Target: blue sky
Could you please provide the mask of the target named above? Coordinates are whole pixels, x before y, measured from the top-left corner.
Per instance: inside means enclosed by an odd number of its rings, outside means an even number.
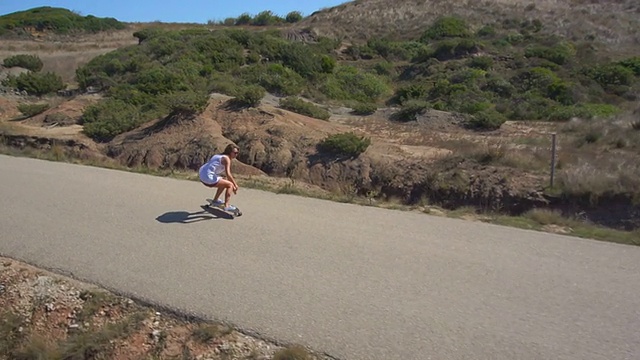
[[[0,15],[42,6],[60,7],[75,11],[84,16],[89,15],[100,17],[112,17],[125,22],[148,22],[158,20],[164,22],[182,22],[205,23],[209,20],[222,20],[228,17],[235,17],[246,12],[253,15],[265,10],[270,10],[277,15],[283,16],[292,11],[299,11],[305,16],[323,8],[335,6],[349,1],[346,0],[284,0],[268,1],[246,0],[117,0],[52,0],[48,1],[26,0],[0,0]]]

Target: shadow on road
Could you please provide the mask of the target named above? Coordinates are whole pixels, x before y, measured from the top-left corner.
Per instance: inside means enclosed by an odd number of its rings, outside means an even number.
[[[168,212],[157,217],[156,220],[159,222],[167,224],[170,223],[176,223],[187,224],[207,220],[223,218],[228,219],[232,219],[233,217],[222,210],[212,209],[202,206],[203,211],[196,212],[178,211]]]

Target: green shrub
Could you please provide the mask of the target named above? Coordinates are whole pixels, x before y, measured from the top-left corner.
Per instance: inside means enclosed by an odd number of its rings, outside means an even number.
[[[437,19],[423,34],[421,38],[421,42],[427,42],[431,40],[437,40],[445,38],[464,37],[471,36],[467,25],[464,20],[456,17],[446,16]]]
[[[280,44],[277,51],[274,55],[274,60],[283,62],[282,64],[292,69],[305,78],[312,78],[323,72],[323,61],[328,61],[323,59],[323,57],[313,51],[312,48],[302,43],[296,42],[286,42]]]
[[[200,113],[205,109],[209,99],[209,97],[206,93],[189,90],[189,91],[176,92],[165,95],[161,101],[168,106],[170,112],[174,114],[192,115]]]
[[[490,91],[501,97],[507,98],[511,96],[516,90],[514,86],[508,81],[502,78],[498,77],[491,77],[487,82],[482,89],[485,91]]]
[[[337,155],[356,157],[367,150],[371,143],[369,138],[359,136],[354,133],[351,132],[347,133],[342,133],[331,135],[318,144],[318,150],[321,152],[325,152]]]
[[[491,25],[485,25],[477,31],[476,35],[479,37],[490,37],[496,35],[496,31],[494,27]]]
[[[547,91],[546,96],[564,105],[570,105],[574,103],[573,94],[573,87],[572,85],[561,80],[556,80],[547,87]]]
[[[56,92],[65,88],[62,78],[53,72],[41,73],[27,72],[29,73],[22,73],[16,77],[10,76],[3,81],[3,85],[17,89],[21,91],[26,91],[28,94],[33,95],[40,96]]]
[[[561,81],[557,75],[547,68],[536,67],[530,69],[522,70],[511,79],[511,84],[515,86],[518,89],[522,91],[538,90],[542,93],[547,93],[548,87],[556,82]]]
[[[419,84],[411,84],[400,88],[396,92],[394,98],[397,103],[402,104],[410,100],[418,99],[425,99],[429,92],[425,85]]]
[[[428,107],[429,109],[429,105],[426,101],[418,100],[409,100],[404,103],[399,111],[392,116],[393,120],[404,122],[413,121],[417,120],[417,116],[423,113]]]
[[[632,83],[634,75],[634,71],[629,67],[617,64],[608,64],[595,67],[588,70],[587,71],[588,76],[597,82],[602,86],[605,87],[621,85],[629,85]]]
[[[97,141],[109,141],[120,134],[133,129],[139,125],[144,121],[138,108],[121,100],[107,99],[96,104],[88,106],[85,110],[81,119],[84,129],[85,134]]]
[[[266,90],[279,96],[296,95],[302,91],[305,81],[302,76],[291,69],[276,63],[264,65],[258,64],[240,69],[238,73],[243,80],[249,84],[256,84],[261,86]]]
[[[377,75],[363,72],[356,68],[351,66],[341,66],[333,74],[329,75],[324,83],[320,88],[321,92],[331,99],[338,100],[354,100],[364,102],[373,102],[379,99],[379,97],[390,92],[390,89],[387,83]]]
[[[4,59],[3,65],[8,68],[15,67],[19,67],[27,69],[34,72],[37,72],[41,70],[43,66],[41,59],[37,55],[18,54]]]
[[[618,62],[618,64],[627,68],[633,71],[636,76],[640,76],[640,56],[636,56]]]
[[[31,117],[41,113],[49,109],[49,104],[43,103],[45,104],[30,104],[22,103],[18,105],[18,109],[23,115],[27,117]]]
[[[252,16],[250,14],[246,13],[242,13],[236,20],[235,25],[247,25],[251,24],[252,20]]]
[[[494,63],[492,58],[488,56],[475,56],[468,61],[468,66],[474,68],[485,70],[487,70],[491,69]]]
[[[266,10],[259,13],[253,18],[252,25],[261,26],[271,26],[283,22],[284,20],[278,16],[273,14],[273,11]]]
[[[261,86],[253,85],[243,86],[236,89],[234,102],[238,105],[242,106],[255,107],[259,105],[261,101],[265,94],[265,90]]]
[[[504,115],[500,113],[493,109],[487,109],[479,112],[472,116],[467,122],[467,127],[478,130],[495,130],[500,128],[507,120]]]
[[[460,110],[465,113],[470,114],[475,114],[489,109],[494,106],[493,105],[493,104],[487,101],[470,101],[464,103]]]
[[[289,97],[280,100],[280,107],[287,110],[311,117],[323,120],[328,120],[331,115],[328,111],[320,107],[308,102],[298,98],[294,97]]]
[[[525,56],[529,58],[532,57],[536,57],[548,60],[556,64],[561,65],[566,64],[573,55],[575,51],[570,45],[564,43],[550,47],[537,45],[529,47],[525,51]]]
[[[383,61],[375,64],[373,68],[376,73],[377,74],[383,76],[389,76],[393,74],[394,72],[394,64],[388,61]]]
[[[302,14],[298,11],[294,11],[290,12],[286,15],[285,20],[288,23],[296,23],[302,20],[303,18]]]
[[[377,106],[375,104],[369,103],[359,103],[354,106],[352,113],[358,115],[368,115],[372,114],[377,110]]]
[[[432,55],[437,59],[441,61],[449,60],[473,54],[478,52],[480,48],[479,44],[476,40],[464,38],[462,39],[450,39],[444,40],[438,43]]]

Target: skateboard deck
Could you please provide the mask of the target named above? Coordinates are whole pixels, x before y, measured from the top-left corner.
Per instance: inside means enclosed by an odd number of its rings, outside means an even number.
[[[213,199],[211,199],[207,198],[206,200],[208,204],[206,205],[212,208],[216,208],[221,210],[227,213],[233,215],[231,216],[237,217],[242,215],[242,213],[238,207],[237,209],[237,206],[235,211],[226,211],[223,204],[221,205],[214,204]]]

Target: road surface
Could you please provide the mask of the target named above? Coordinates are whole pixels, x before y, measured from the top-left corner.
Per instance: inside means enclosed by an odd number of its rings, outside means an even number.
[[[640,248],[419,214],[352,205],[241,188],[235,202],[245,215],[232,220],[206,212],[200,207],[212,192],[196,182],[0,155],[0,254],[58,271],[155,304],[229,323],[271,339],[303,344],[341,359],[537,359],[640,359]]]

